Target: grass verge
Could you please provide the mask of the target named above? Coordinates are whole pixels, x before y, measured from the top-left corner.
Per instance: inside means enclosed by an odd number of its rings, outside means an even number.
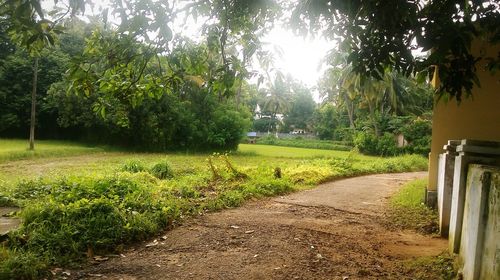
[[[412,279],[419,280],[426,280],[430,279],[443,280],[449,280],[456,279],[457,274],[455,269],[453,257],[447,253],[443,253],[435,257],[421,257],[414,259],[402,262],[400,269],[405,274],[410,275],[414,275]]]
[[[411,229],[421,233],[428,234],[437,233],[439,229],[437,219],[437,210],[431,209],[424,205],[424,200],[425,190],[427,183],[427,179],[418,179],[405,184],[391,199],[388,213],[389,223],[391,226],[402,229]]]
[[[438,222],[437,211],[429,208],[425,206],[424,201],[425,190],[428,179],[418,179],[407,183],[391,198],[390,205],[388,212],[388,223],[389,227],[395,227],[401,229],[408,229],[427,234],[434,234],[438,232]],[[448,280],[455,279],[456,273],[453,257],[446,252],[437,256],[423,257],[400,262],[400,270],[403,274],[412,275],[418,280],[437,279]]]

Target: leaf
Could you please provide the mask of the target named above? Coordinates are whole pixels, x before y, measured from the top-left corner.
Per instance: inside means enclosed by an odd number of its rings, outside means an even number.
[[[40,3],[42,1],[36,0],[32,0],[31,3],[31,4],[36,11],[40,17],[41,18],[43,19],[44,17],[43,11],[41,6]]]
[[[161,37],[162,36],[165,40],[170,41],[171,41],[173,37],[173,33],[171,29],[166,25],[165,25],[160,28]]]
[[[202,87],[205,82],[205,80],[200,76],[189,75],[185,75],[184,78],[194,83],[199,87]]]

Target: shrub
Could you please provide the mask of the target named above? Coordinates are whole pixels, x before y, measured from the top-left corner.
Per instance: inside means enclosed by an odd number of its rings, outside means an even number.
[[[373,134],[364,132],[360,132],[355,136],[354,141],[355,146],[358,148],[361,153],[371,155],[377,155],[377,150],[378,144],[377,137]]]
[[[399,150],[397,146],[393,135],[389,133],[385,133],[385,134],[377,139],[377,145],[376,149],[377,155],[386,156],[393,156],[399,154]]]
[[[141,161],[137,160],[130,160],[128,161],[122,165],[121,170],[122,171],[133,173],[141,172],[146,170],[145,166],[144,165]]]
[[[402,127],[400,132],[404,135],[406,141],[408,141],[408,145],[403,148],[405,153],[412,153],[427,156],[430,151],[432,128],[432,121],[420,118],[414,118],[406,122]]]
[[[385,133],[382,137],[378,137],[373,134],[365,132],[359,132],[356,136],[354,140],[354,145],[358,148],[360,152],[370,155],[391,156],[397,155],[402,151],[396,146],[396,142],[393,135],[389,133]]]
[[[150,176],[146,173],[136,174],[119,173],[112,176],[96,178],[95,177],[62,179],[50,182],[34,181],[30,184],[23,184],[34,186],[46,191],[38,195],[37,202],[28,203],[21,213],[23,224],[19,230],[11,235],[11,248],[26,248],[40,256],[45,256],[49,264],[65,264],[70,260],[82,258],[86,252],[104,252],[113,251],[116,245],[146,238],[162,229],[179,215],[175,202],[163,200],[168,198],[156,197]]]
[[[173,178],[174,174],[174,173],[172,169],[167,161],[163,161],[156,164],[150,169],[150,173],[154,176],[159,179],[164,179]]]

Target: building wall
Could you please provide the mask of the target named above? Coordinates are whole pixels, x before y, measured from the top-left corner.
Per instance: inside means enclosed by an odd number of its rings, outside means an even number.
[[[455,100],[447,102],[440,101],[435,104],[433,114],[432,137],[431,152],[429,156],[429,182],[428,191],[435,191],[437,188],[438,155],[443,152],[442,147],[450,140],[471,139],[480,140],[500,141],[500,70],[493,74],[484,69],[485,61],[481,61],[478,65],[477,70],[481,86],[473,88],[473,98],[463,99],[459,105]],[[476,41],[473,45],[472,52],[476,55],[484,55],[496,57],[500,51],[500,45],[489,45],[485,42]],[[439,82],[435,79],[435,83]]]

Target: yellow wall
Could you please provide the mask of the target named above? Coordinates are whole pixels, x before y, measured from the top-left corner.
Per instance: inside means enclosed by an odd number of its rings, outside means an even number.
[[[485,61],[481,61],[478,65],[477,69],[481,87],[477,87],[473,89],[473,97],[468,99],[464,99],[458,106],[455,100],[451,101],[446,104],[440,100],[434,107],[432,131],[432,137],[431,152],[429,156],[429,185],[428,190],[437,190],[437,177],[438,155],[443,152],[442,147],[450,140],[471,139],[480,140],[500,141],[500,71],[494,74],[484,70]],[[483,42],[475,42],[472,49],[473,55],[486,54],[495,58],[500,51],[500,45],[491,46]]]

